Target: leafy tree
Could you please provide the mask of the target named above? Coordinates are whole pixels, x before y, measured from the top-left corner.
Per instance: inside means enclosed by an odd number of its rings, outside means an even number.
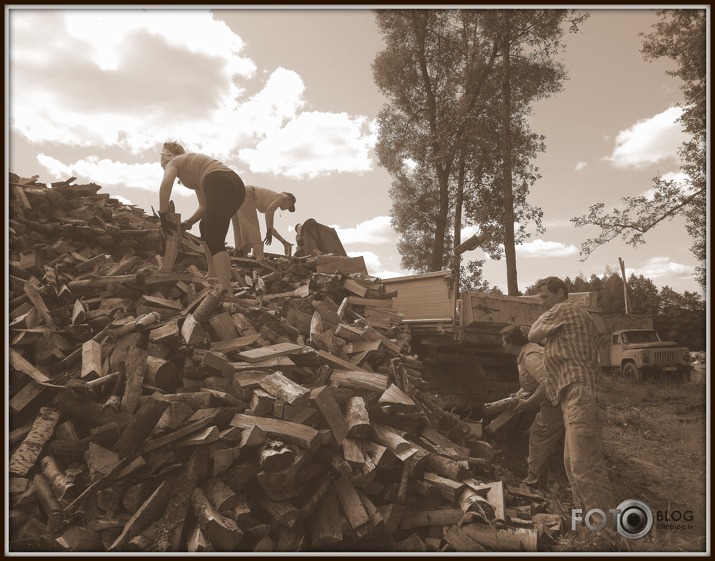
[[[516,289],[515,244],[524,240],[526,224],[532,219],[540,229],[541,211],[525,203],[529,188],[538,178],[538,170],[529,163],[544,149],[543,138],[531,133],[528,126],[529,103],[559,90],[566,73],[552,57],[561,47],[561,23],[573,14],[566,10],[375,10],[375,18],[387,46],[372,63],[375,82],[390,100],[378,115],[380,126],[376,151],[381,164],[394,177],[391,188],[393,225],[402,238],[398,245],[404,266],[418,271],[439,270],[450,265],[451,248],[460,242],[462,225],[476,225],[489,240],[482,247],[491,256],[500,257],[503,243],[508,261],[508,281],[511,292]],[[504,61],[508,58],[510,105],[503,104]],[[504,150],[502,141],[508,137],[508,148]],[[504,166],[506,153],[512,164]],[[572,26],[581,17],[571,17]],[[521,225],[514,233],[515,221]]]
[[[468,262],[466,266],[461,266],[460,281],[460,291],[478,291],[496,294],[502,294],[502,291],[496,286],[492,287],[482,276],[482,268],[484,264],[485,260],[474,260]]]
[[[517,279],[514,226],[515,221],[514,172],[512,128],[515,121],[514,117],[528,112],[529,103],[559,91],[566,76],[563,65],[553,59],[553,55],[561,49],[562,22],[570,13],[563,10],[495,10],[490,13],[490,19],[495,19],[501,58],[501,174],[501,185],[504,204],[502,226],[507,272],[508,295],[519,295]],[[573,29],[588,16],[584,14],[570,21]]]
[[[656,316],[659,311],[660,299],[658,289],[652,281],[642,275],[637,276],[632,273],[628,279],[628,288],[630,311],[633,314],[651,315]]]
[[[681,78],[684,102],[679,120],[689,137],[678,152],[681,160],[681,170],[687,179],[683,182],[654,177],[653,197],[640,196],[622,198],[623,207],[605,214],[603,202],[590,207],[589,214],[571,220],[576,226],[597,225],[602,231],[596,238],[586,240],[582,245],[582,255],[586,258],[597,248],[620,236],[627,243],[635,247],[645,242],[644,235],[660,224],[677,216],[685,216],[686,228],[693,241],[691,252],[700,263],[696,271],[696,279],[704,288],[706,283],[705,261],[706,257],[706,217],[707,199],[706,166],[707,105],[706,90],[706,11],[693,9],[657,10],[661,19],[650,34],[641,34],[644,38],[642,52],[647,61],[666,56],[677,62],[677,69],[666,73]]]
[[[700,351],[705,350],[706,316],[704,302],[699,294],[687,291],[681,295],[666,285],[659,293],[660,301],[659,312],[654,321],[655,328],[663,340],[671,340],[688,347],[692,351]]]
[[[428,270],[440,270],[445,264],[445,243],[448,229],[450,181],[459,151],[459,144],[467,130],[468,117],[477,111],[477,103],[494,67],[497,48],[484,42],[477,31],[480,10],[374,10],[376,21],[388,47],[379,53],[373,63],[374,81],[391,101],[383,107],[378,117],[380,129],[376,151],[381,164],[400,182],[399,189],[406,189],[404,163],[408,159],[425,168],[420,172],[422,182],[415,187],[418,193],[430,187],[425,180],[431,178],[435,182],[430,186],[437,196],[434,205],[420,210],[431,213],[433,220],[422,236],[429,236],[431,253],[427,266]],[[397,220],[394,225],[399,228],[405,221]],[[393,208],[402,202],[393,198]]]

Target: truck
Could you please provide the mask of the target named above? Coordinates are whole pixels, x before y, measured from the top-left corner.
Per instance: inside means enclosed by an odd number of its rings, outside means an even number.
[[[642,382],[648,377],[659,375],[664,375],[682,380],[688,379],[690,375],[690,353],[688,348],[679,346],[676,342],[662,341],[656,331],[652,329],[625,329],[612,332],[610,337],[609,354],[609,364],[611,368],[624,376],[638,383]]]
[[[457,295],[455,289],[457,278],[450,270],[420,274],[382,279],[386,288],[396,293],[393,303],[394,310],[402,315],[402,327],[411,336],[411,349],[423,363],[422,374],[428,383],[430,391],[440,397],[445,406],[466,411],[479,408],[484,404],[508,397],[519,389],[518,374],[514,356],[503,352],[500,331],[508,324],[530,325],[546,310],[537,296],[511,296],[469,290]],[[681,374],[688,372],[690,360],[688,350],[674,343],[661,341],[654,330],[652,316],[630,314],[614,315],[604,313],[599,305],[597,292],[569,293],[569,300],[586,307],[599,329],[599,358],[604,371],[624,376],[638,383],[654,373]],[[648,341],[636,343],[636,332]]]

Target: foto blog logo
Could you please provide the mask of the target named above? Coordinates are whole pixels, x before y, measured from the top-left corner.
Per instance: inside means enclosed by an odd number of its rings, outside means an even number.
[[[653,513],[646,503],[638,500],[628,499],[619,504],[617,508],[609,509],[608,512],[611,516],[613,527],[622,537],[629,539],[638,539],[647,535],[653,527]],[[584,515],[582,509],[572,509],[572,530],[576,529],[577,523],[583,522],[586,528],[592,531],[599,531],[604,529],[608,522],[608,515],[602,510],[597,508],[588,510]]]

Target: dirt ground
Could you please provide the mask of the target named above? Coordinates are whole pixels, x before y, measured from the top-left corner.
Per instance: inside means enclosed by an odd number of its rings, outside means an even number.
[[[639,386],[618,377],[604,376],[604,395],[609,405],[609,420],[603,434],[605,457],[616,501],[635,499],[645,502],[654,514],[653,530],[641,540],[621,540],[621,544],[605,547],[604,551],[646,551],[650,552],[705,551],[706,545],[705,536],[710,520],[706,518],[707,443],[706,386],[702,383],[686,383],[667,380],[649,380]],[[526,470],[526,453],[528,449],[528,419],[511,427],[494,445],[499,450],[498,463],[517,478],[523,477]],[[560,455],[556,454],[552,463],[549,491],[546,496],[552,508],[559,508],[564,516],[570,513],[570,494]],[[571,536],[565,534],[561,544],[554,544],[554,551],[588,551],[590,545],[578,542]],[[686,516],[692,520],[675,520]]]

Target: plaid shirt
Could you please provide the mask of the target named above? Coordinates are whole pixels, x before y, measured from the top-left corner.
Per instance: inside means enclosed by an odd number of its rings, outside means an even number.
[[[545,384],[547,398],[555,405],[559,400],[560,392],[569,385],[575,382],[581,382],[596,390],[600,389],[601,378],[597,327],[590,315],[583,307],[565,300],[555,305],[541,316],[536,322],[541,330],[547,334],[544,349],[544,362],[547,373]]]

